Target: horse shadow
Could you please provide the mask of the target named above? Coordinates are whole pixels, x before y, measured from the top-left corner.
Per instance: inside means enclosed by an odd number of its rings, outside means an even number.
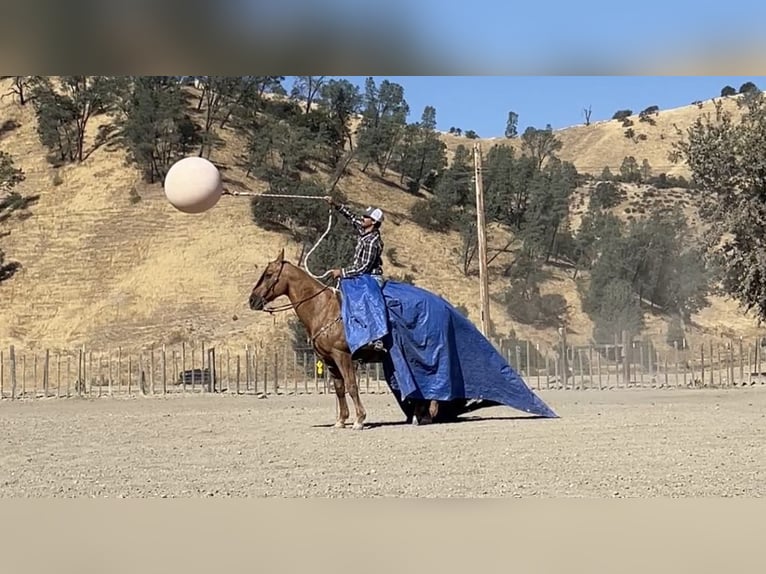
[[[536,415],[519,415],[481,416],[474,415],[470,416],[462,416],[455,419],[436,422],[419,426],[441,426],[465,423],[474,423],[486,421],[518,421],[529,420],[546,419],[547,417]],[[370,430],[378,428],[409,426],[415,426],[411,423],[409,423],[404,420],[398,421],[378,421],[365,423],[365,430]],[[312,428],[332,428],[335,423],[325,423],[321,424],[312,425]]]

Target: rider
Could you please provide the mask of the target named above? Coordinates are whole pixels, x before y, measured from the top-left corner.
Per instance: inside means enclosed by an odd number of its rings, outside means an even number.
[[[345,205],[336,203],[329,195],[323,198],[342,215],[350,221],[359,235],[352,264],[341,268],[335,268],[330,271],[334,278],[346,278],[359,276],[365,274],[369,275],[382,287],[383,283],[382,256],[384,245],[379,231],[384,218],[383,212],[378,208],[368,207],[361,216],[356,215]],[[381,340],[377,340],[372,343],[372,347],[377,350],[383,350],[383,344]]]

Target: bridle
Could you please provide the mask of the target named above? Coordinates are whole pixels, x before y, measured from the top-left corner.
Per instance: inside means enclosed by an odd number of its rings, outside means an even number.
[[[273,315],[275,313],[295,309],[302,304],[312,299],[327,290],[331,288],[330,285],[324,285],[323,288],[294,304],[292,302],[280,306],[272,307],[264,306],[262,311]],[[262,298],[266,300],[276,286],[281,276],[285,263],[286,262],[282,261],[278,271],[273,277],[269,285]]]

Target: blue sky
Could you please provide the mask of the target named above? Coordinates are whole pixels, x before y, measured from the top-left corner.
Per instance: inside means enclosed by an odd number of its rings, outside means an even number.
[[[631,109],[636,113],[652,105],[665,109],[687,105],[693,101],[717,97],[724,86],[729,84],[737,90],[745,81],[752,81],[762,89],[766,89],[766,79],[757,76],[409,76],[373,76],[378,86],[385,79],[400,84],[411,111],[410,121],[418,121],[426,105],[433,105],[436,110],[438,129],[446,131],[453,126],[476,131],[482,137],[503,137],[509,110],[519,114],[518,132],[522,133],[527,126],[542,128],[549,123],[556,129],[583,123],[583,108],[590,106],[592,110],[591,122],[608,119],[619,109]],[[365,76],[346,76],[345,78],[363,88]]]

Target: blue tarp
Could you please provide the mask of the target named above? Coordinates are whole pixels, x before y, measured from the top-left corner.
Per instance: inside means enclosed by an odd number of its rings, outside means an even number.
[[[556,414],[528,387],[521,377],[472,323],[444,299],[426,290],[406,283],[388,280],[381,288],[369,275],[341,280],[340,289],[343,300],[343,320],[347,339],[352,352],[378,338],[384,339],[388,352],[383,364],[389,386],[400,391],[403,398],[449,401],[455,399],[487,399],[524,412],[548,418],[557,418]]]

